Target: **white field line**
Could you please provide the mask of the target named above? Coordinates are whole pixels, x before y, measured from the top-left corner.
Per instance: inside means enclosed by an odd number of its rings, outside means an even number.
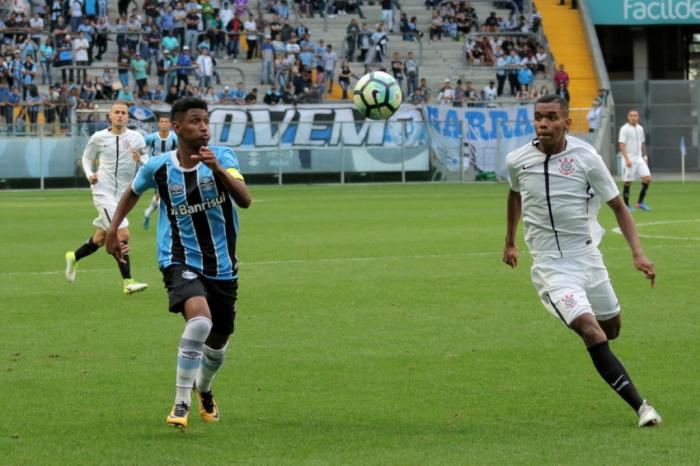
[[[469,257],[482,257],[491,256],[500,257],[503,252],[497,251],[483,251],[475,252],[432,254],[400,255],[380,256],[341,257],[335,258],[293,259],[272,260],[250,261],[240,262],[240,266],[255,266],[282,265],[312,263],[333,263],[356,262],[372,262],[396,260],[433,259],[443,259]],[[64,274],[64,270],[49,270],[42,271],[0,272],[0,277],[31,276],[47,276]],[[652,245],[645,248],[650,249],[687,248],[687,245]],[[105,268],[79,269],[79,272],[113,272],[115,268]],[[626,247],[614,247],[612,248],[605,248],[603,252],[610,251],[624,251],[629,249]],[[149,266],[131,267],[136,270],[147,270],[152,268]],[[498,265],[498,262],[493,262]]]
[[[647,234],[642,232],[638,232],[639,238],[659,239],[663,239],[685,241],[700,241],[700,237],[696,237],[690,236],[691,237],[668,235],[661,235]],[[689,219],[687,220],[674,220],[638,223],[636,225],[639,229],[639,227],[659,225],[681,224],[696,223],[700,222],[700,219]],[[615,227],[610,231],[621,235],[622,233],[619,227]]]

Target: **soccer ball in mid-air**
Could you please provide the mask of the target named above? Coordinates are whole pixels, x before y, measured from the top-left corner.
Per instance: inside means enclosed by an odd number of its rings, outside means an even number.
[[[368,118],[376,120],[387,119],[397,111],[402,101],[402,92],[400,87],[396,80],[390,75],[381,71],[375,71],[367,74],[359,79],[354,89],[354,102],[356,107],[360,113]]]

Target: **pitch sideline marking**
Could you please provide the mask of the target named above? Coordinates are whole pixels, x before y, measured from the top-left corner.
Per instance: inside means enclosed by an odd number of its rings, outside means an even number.
[[[648,234],[642,233],[638,233],[639,238],[662,239],[690,241],[700,241],[700,237],[685,237],[681,236],[659,235]],[[700,219],[689,219],[685,220],[674,220],[650,222],[638,223],[636,225],[637,227],[652,226],[657,225],[680,224],[696,223],[700,222]],[[622,233],[619,227],[614,227],[610,231],[621,235]]]
[[[461,257],[496,256],[500,256],[503,252],[485,251],[473,252],[442,254],[403,255],[381,256],[347,257],[333,258],[299,259],[270,260],[252,261],[243,261],[238,264],[245,266],[268,265],[277,265],[309,263],[362,262],[367,262],[384,260],[407,259],[435,259]],[[63,274],[64,270],[54,270],[51,271],[0,272],[0,277],[27,276],[45,276]],[[669,248],[686,248],[686,245],[652,245],[646,247],[646,249]],[[114,268],[92,268],[81,270],[84,272],[109,272],[114,271]],[[615,251],[627,251],[629,247],[613,247],[607,248],[602,252]],[[136,270],[146,270],[152,268],[147,266],[131,267]],[[527,250],[522,252],[527,255]],[[700,219],[692,221],[700,222]],[[700,240],[700,238],[691,238],[696,239]]]

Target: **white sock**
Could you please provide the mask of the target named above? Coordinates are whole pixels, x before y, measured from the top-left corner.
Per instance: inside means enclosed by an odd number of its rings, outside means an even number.
[[[204,344],[202,362],[196,377],[196,384],[198,392],[209,392],[211,389],[211,385],[217,373],[220,369],[225,359],[225,353],[227,349],[227,345],[220,349],[214,349]]]
[[[197,373],[201,365],[202,355],[205,340],[208,336],[212,326],[212,321],[208,318],[200,316],[189,320],[186,324],[179,344],[178,351],[176,377],[176,392],[175,405],[183,402],[190,406],[191,400],[191,393]]]
[[[144,217],[149,217],[158,207],[158,200],[157,202],[155,195],[150,202],[144,213]]]

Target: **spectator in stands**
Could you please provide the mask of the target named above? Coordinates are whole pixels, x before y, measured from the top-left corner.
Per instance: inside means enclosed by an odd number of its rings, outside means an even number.
[[[112,100],[114,81],[114,77],[110,68],[103,69],[102,79],[104,86],[103,92],[105,100]]]
[[[356,49],[359,41],[361,29],[357,22],[355,18],[352,18],[346,29],[346,39],[345,39],[347,51],[346,54],[346,59],[349,61],[353,61]]]
[[[409,51],[403,67],[407,83],[406,94],[410,95],[416,91],[414,90],[418,87],[418,83],[419,71],[418,64],[414,57],[414,53],[411,51]]]
[[[96,29],[95,25],[90,17],[84,16],[82,23],[78,27],[78,33],[84,33],[84,37],[87,41],[88,47],[87,51],[88,57],[88,64],[92,65],[93,61],[94,51],[96,36]]]
[[[144,84],[138,92],[137,90],[136,99],[140,104],[145,105],[152,103],[153,98],[151,97],[153,96],[148,84]]]
[[[421,78],[420,80],[420,84],[419,88],[421,89],[421,94],[423,95],[423,99],[424,103],[428,103],[431,97],[431,91],[429,86],[428,86],[426,78]]]
[[[95,27],[96,31],[95,41],[95,45],[97,48],[97,53],[94,60],[101,61],[102,57],[106,52],[108,48],[109,33],[111,30],[111,26],[108,21],[108,17],[100,17]]]
[[[550,93],[549,90],[546,85],[543,85],[540,89],[534,96],[536,98],[543,97],[541,96],[547,95]]]
[[[263,98],[263,103],[267,105],[276,105],[280,102],[281,94],[277,90],[276,86],[272,85],[265,94]]]
[[[485,30],[492,33],[499,32],[499,22],[495,12],[493,10],[484,22]]]
[[[407,102],[412,104],[415,105],[420,105],[424,103],[424,99],[422,93],[422,89],[420,88],[416,88],[414,92],[408,96],[407,101]]]
[[[204,48],[200,48],[196,61],[198,78],[199,78],[199,87],[204,88],[209,87],[211,83],[211,79],[213,75],[213,67],[214,67],[212,59],[207,48],[203,47]]]
[[[541,71],[545,76],[547,72],[547,62],[548,56],[543,46],[539,46],[537,52],[535,56],[536,61],[536,65],[535,74]]]
[[[250,14],[247,21],[245,21],[244,25],[244,29],[246,33],[247,48],[248,47],[246,59],[249,61],[256,56],[258,40],[257,31],[257,25],[252,14]]]
[[[519,89],[529,94],[531,85],[533,81],[534,77],[532,70],[527,66],[521,64],[518,70],[518,77]]]
[[[39,44],[41,41],[41,37],[40,33],[44,31],[44,20],[39,12],[35,9],[32,16],[29,20],[30,39],[36,44]]]
[[[391,73],[394,77],[398,83],[399,87],[403,89],[403,83],[405,78],[404,63],[401,57],[399,52],[394,52],[391,63]]]
[[[75,65],[79,67],[89,67],[89,58],[88,53],[89,43],[85,37],[85,33],[82,31],[78,33],[78,37],[74,39],[72,43],[73,55],[75,61]],[[78,69],[76,79],[77,77],[77,84],[79,84],[85,80],[87,75],[87,69],[83,68],[82,70]],[[81,80],[81,74],[82,76],[82,81]]]
[[[587,117],[589,129],[589,133],[593,133],[599,128],[600,124],[600,119],[602,115],[602,110],[601,101],[597,98],[593,100],[591,110],[588,112]]]
[[[135,99],[133,93],[130,89],[129,86],[124,86],[119,91],[117,95],[117,100],[134,103]]]
[[[235,89],[231,91],[231,99],[233,104],[241,105],[245,102],[245,98],[247,94],[244,88],[243,82],[238,81]]]
[[[508,68],[507,70],[508,62],[508,58],[499,51],[496,54],[500,55],[497,60],[496,65],[496,77],[498,85],[497,86],[497,96],[500,97],[502,96],[506,79],[508,74]]]
[[[176,64],[178,68],[176,73],[177,79],[177,88],[179,92],[181,83],[184,83],[185,87],[189,84],[189,76],[191,72],[191,68],[193,64],[192,58],[190,52],[189,46],[185,45],[182,49],[181,53],[178,55]]]
[[[252,90],[245,96],[244,101],[245,105],[250,105],[257,104],[258,94],[257,96],[258,90],[257,88],[252,88]]]
[[[41,96],[40,98],[38,90],[37,85],[31,84],[25,87],[28,88],[28,95],[25,99],[25,103],[27,111],[28,122],[31,126],[30,127],[30,131],[35,131],[38,120],[38,116],[40,109],[42,101]]]
[[[205,100],[210,105],[218,103],[218,97],[215,92],[213,88],[214,87],[207,87],[203,95],[203,100]]]
[[[339,73],[338,78],[338,82],[340,87],[342,91],[341,97],[344,101],[348,99],[348,90],[350,87],[350,78],[354,76],[350,67],[348,60],[344,60],[341,64]]]
[[[292,104],[296,103],[296,100],[294,92],[294,86],[290,80],[286,85],[281,95],[281,99],[284,104]]]
[[[372,54],[366,59],[365,63],[369,64],[377,62],[381,64],[386,56],[386,49],[388,42],[388,38],[384,29],[384,24],[380,23],[371,37],[372,50],[371,50]]]
[[[12,123],[12,107],[9,102],[9,99],[11,92],[7,78],[0,79],[0,114],[3,118],[5,127],[2,129],[6,130]],[[0,66],[3,64],[0,62]]]
[[[181,2],[177,2],[173,10],[174,24],[174,33],[178,40],[180,44],[184,45],[186,38],[187,16],[188,12],[183,6]]]
[[[323,68],[325,75],[326,80],[329,84],[328,85],[328,94],[332,93],[333,88],[334,76],[337,59],[337,55],[333,49],[332,44],[327,44],[326,51],[323,55]]]
[[[451,81],[449,78],[445,78],[443,85],[438,95],[438,102],[441,104],[446,104],[448,105],[452,103],[454,99],[454,90],[451,86]]]
[[[70,10],[70,20],[71,32],[76,33],[79,25],[82,21],[83,11],[82,13],[83,0],[69,0]]]
[[[80,98],[85,101],[91,102],[91,101],[95,100],[96,96],[96,88],[93,83],[92,78],[88,76],[84,81],[80,89]]]
[[[274,48],[271,42],[271,35],[266,35],[261,47],[262,67],[260,80],[261,84],[274,84],[274,61],[275,55]]]
[[[482,100],[481,94],[473,87],[473,83],[471,81],[467,81],[464,93],[464,100],[467,104],[467,106],[473,106],[474,103]]]
[[[130,67],[136,84],[135,88],[137,93],[140,92],[141,88],[147,83],[148,76],[146,72],[147,63],[146,62],[139,52],[136,52],[130,63]]]
[[[44,42],[40,47],[39,52],[39,62],[41,70],[41,84],[52,84],[52,79],[51,70],[55,53],[51,36],[48,36]]]
[[[516,51],[515,48],[512,48],[509,55],[506,60],[506,64],[508,68],[507,72],[510,89],[511,96],[515,97],[520,89],[518,79],[518,75],[519,67],[521,60]]]
[[[73,62],[73,48],[70,35],[64,35],[62,41],[57,43],[57,60],[55,63],[56,68],[61,70],[61,79],[64,81],[68,81],[73,82],[74,76],[74,71],[72,66]]]
[[[177,100],[180,98],[180,94],[176,85],[174,84],[173,84],[167,94],[165,100],[166,103],[171,105]]]
[[[126,42],[129,49],[133,54],[138,48],[141,37],[142,26],[142,22],[141,18],[134,9],[129,16],[126,23],[126,29],[127,33],[126,38]]]
[[[496,89],[494,81],[489,81],[489,85],[484,88],[482,92],[485,101],[490,102],[495,101],[498,94],[497,93],[497,89]]]
[[[558,95],[563,98],[568,102],[570,101],[570,95],[568,90],[564,83],[565,82],[560,82],[555,92],[556,95]]]
[[[560,64],[558,71],[554,75],[554,83],[555,89],[559,89],[561,84],[566,88],[568,88],[569,80],[569,76],[565,69],[564,64]]]
[[[22,76],[21,82],[23,91],[23,98],[25,101],[29,90],[29,87],[33,85],[38,71],[36,64],[34,62],[32,55],[27,55],[22,64],[21,72]]]
[[[453,91],[452,105],[455,107],[462,107],[465,100],[465,90],[463,86],[463,83],[461,79],[458,79],[455,87]]]
[[[314,101],[312,98],[313,102],[322,102],[323,98],[326,87],[326,72],[322,65],[316,66],[316,73],[315,78],[311,75],[312,83],[311,88],[319,93]],[[310,91],[306,88],[303,92],[307,93]]]
[[[239,16],[236,14],[228,23],[225,28],[227,33],[227,40],[228,38],[227,49],[228,57],[236,63],[239,52],[240,39],[240,35],[243,30],[243,24]]]
[[[436,38],[441,41],[443,29],[443,23],[442,19],[437,11],[433,11],[432,16],[431,23],[429,31],[429,38],[432,42]]]
[[[381,0],[379,1],[381,8],[381,19],[389,28],[389,32],[394,33],[394,0]]]
[[[163,85],[167,89],[169,89],[170,85],[176,81],[176,72],[171,70],[175,65],[175,60],[171,56],[169,49],[164,49],[162,53],[162,57],[158,62],[157,70],[158,80],[159,84]]]
[[[152,93],[152,99],[153,103],[160,103],[164,102],[166,97],[166,93],[161,84],[157,84],[156,87]]]

